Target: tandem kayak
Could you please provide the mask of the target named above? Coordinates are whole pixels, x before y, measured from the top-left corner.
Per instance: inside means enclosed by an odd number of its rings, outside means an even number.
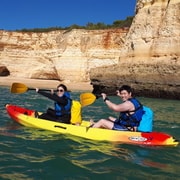
[[[80,137],[92,140],[101,141],[106,141],[123,143],[130,144],[142,145],[161,146],[176,146],[180,143],[177,140],[170,135],[165,133],[159,132],[142,132],[120,131],[106,129],[96,128],[90,128],[90,122],[88,121],[82,121],[81,125],[78,125],[66,124],[58,122],[47,120],[36,118],[34,116],[35,111],[18,106],[9,104],[7,104],[6,107],[7,112],[12,119],[16,122],[27,127],[38,128],[51,131],[58,133],[65,134],[69,134]]]

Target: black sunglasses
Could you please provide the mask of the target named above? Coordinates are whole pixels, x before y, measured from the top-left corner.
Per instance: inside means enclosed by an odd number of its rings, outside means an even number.
[[[62,89],[57,89],[57,92],[64,92],[64,90]]]

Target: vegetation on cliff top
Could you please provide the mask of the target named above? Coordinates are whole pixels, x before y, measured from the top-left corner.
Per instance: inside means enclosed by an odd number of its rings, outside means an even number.
[[[135,16],[130,16],[128,17],[124,20],[118,20],[114,21],[112,25],[108,25],[100,22],[95,24],[93,23],[88,22],[86,25],[87,26],[81,26],[74,24],[68,27],[54,27],[42,28],[26,29],[16,30],[14,31],[23,32],[48,32],[58,30],[65,30],[80,29],[93,30],[104,29],[117,28],[121,28],[130,27],[132,23],[132,21],[134,17]]]

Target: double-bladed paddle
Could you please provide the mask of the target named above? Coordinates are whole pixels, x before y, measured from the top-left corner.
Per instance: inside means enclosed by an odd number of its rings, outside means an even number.
[[[87,106],[95,102],[96,98],[96,96],[92,93],[84,93],[80,94],[80,102],[82,106],[82,107]],[[11,89],[10,88],[11,93],[14,93],[19,94],[24,93],[30,90],[35,90],[35,88],[30,88],[28,87],[24,84],[15,82],[15,83],[12,84]],[[48,89],[40,89],[43,91],[51,91]]]

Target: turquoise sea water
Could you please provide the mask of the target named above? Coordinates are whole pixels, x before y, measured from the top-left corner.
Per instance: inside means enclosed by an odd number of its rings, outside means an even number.
[[[180,146],[174,147],[150,147],[121,144],[117,144],[108,142],[98,142],[67,135],[58,134],[47,131],[24,127],[12,121],[5,111],[5,104],[10,103],[41,111],[53,105],[53,102],[36,93],[33,91],[29,91],[23,94],[11,94],[8,87],[0,87],[0,162],[0,179],[19,180],[23,179],[30,180],[71,180],[76,179],[81,180],[102,179],[106,180],[147,179],[180,179]],[[180,101],[172,100],[145,98],[140,97],[141,102],[153,109],[155,114],[154,131],[160,131],[168,133],[180,140]],[[108,109],[100,98],[93,104],[83,108],[83,119],[89,120],[92,117],[95,121],[101,118],[105,118],[111,115],[117,115]],[[73,92],[72,97],[78,100],[81,92]],[[116,97],[110,97],[112,101],[117,102],[120,100]]]

